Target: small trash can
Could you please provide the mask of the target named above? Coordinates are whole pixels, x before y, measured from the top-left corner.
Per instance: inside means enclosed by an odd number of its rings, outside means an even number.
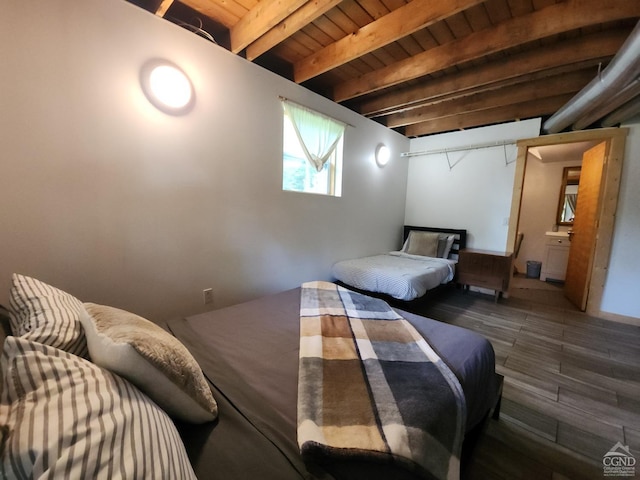
[[[526,264],[526,277],[529,278],[539,278],[541,273],[541,267],[542,263],[538,261],[527,261]]]

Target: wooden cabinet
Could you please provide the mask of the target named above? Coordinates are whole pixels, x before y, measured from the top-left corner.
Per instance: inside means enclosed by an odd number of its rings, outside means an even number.
[[[540,280],[547,281],[564,281],[569,257],[570,242],[568,238],[561,238],[550,236],[545,240],[545,256],[542,265]]]
[[[494,290],[496,303],[501,293],[507,293],[511,276],[512,264],[512,253],[472,249],[464,249],[459,252],[457,271],[458,283],[462,284],[464,288],[474,286]]]

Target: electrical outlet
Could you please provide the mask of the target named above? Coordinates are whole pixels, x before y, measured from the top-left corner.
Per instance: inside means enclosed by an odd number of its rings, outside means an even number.
[[[203,296],[204,304],[212,304],[213,302],[213,292],[212,288],[208,288],[203,290]]]

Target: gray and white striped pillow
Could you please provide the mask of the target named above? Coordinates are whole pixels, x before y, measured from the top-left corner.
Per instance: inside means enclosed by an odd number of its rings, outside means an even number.
[[[196,478],[177,430],[168,416],[153,402],[129,382],[79,357],[55,348],[18,337],[7,337],[0,362],[3,384],[0,400],[0,430],[4,435],[0,461],[0,478],[69,478],[118,479],[138,478],[151,479],[192,479]]]
[[[83,307],[81,302],[76,298],[65,292],[36,279],[19,274],[13,274],[10,295],[10,323],[13,334],[19,336],[75,354],[84,358],[88,357],[87,347],[83,329],[79,321],[79,315]]]

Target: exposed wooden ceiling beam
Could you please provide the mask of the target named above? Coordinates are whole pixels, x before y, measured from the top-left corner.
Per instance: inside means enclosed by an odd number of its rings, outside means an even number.
[[[231,52],[238,53],[250,44],[270,30],[305,4],[307,0],[275,0],[260,2],[238,21],[230,30]]]
[[[288,17],[282,21],[247,47],[246,52],[246,58],[251,61],[261,55],[301,29],[343,1],[341,0],[316,0],[307,3]]]
[[[233,13],[226,8],[219,5],[214,1],[206,0],[180,0],[181,3],[209,18],[213,19],[227,28],[231,28],[245,12],[237,12]]]
[[[638,7],[636,3],[625,0],[569,0],[542,9],[533,13],[510,19],[491,28],[473,33],[461,39],[433,48],[414,56],[334,87],[333,99],[339,102],[454,66],[458,64],[477,59],[482,56],[498,52],[536,40],[595,24],[608,22],[638,16]],[[584,15],[585,10],[589,12],[588,16]]]
[[[473,127],[522,119],[546,115],[554,112],[572,98],[573,94],[565,94],[544,99],[498,107],[465,114],[453,115],[405,127],[404,134],[409,137],[419,136],[454,130],[460,130]]]
[[[420,29],[451,16],[465,9],[483,2],[485,0],[432,0],[428,2],[424,0],[415,0],[372,22],[352,34],[348,35],[300,61],[294,64],[294,81],[300,83],[346,63],[358,57],[382,47],[411,34]]]
[[[431,80],[425,83],[363,102],[357,108],[361,114],[371,117],[383,115],[405,109],[414,108],[429,102],[448,99],[487,89],[492,89],[526,81],[538,75],[549,75],[557,73],[557,69],[567,65],[567,58],[571,63],[564,71],[580,69],[605,59],[613,57],[627,37],[630,30],[611,30],[568,40],[561,44],[533,50],[514,55],[508,59],[508,69],[502,60]]]
[[[596,75],[599,65],[607,63],[612,57],[605,57],[607,58],[595,59],[574,64],[563,65],[555,68],[523,75],[505,80],[472,88],[459,92],[453,92],[446,95],[439,95],[433,98],[425,100],[419,104],[413,104],[408,108],[387,112],[383,115],[378,115],[378,117],[391,116],[404,113],[409,115],[416,110],[421,110],[433,105],[458,99],[466,98],[487,92],[491,92],[507,88],[523,88],[526,84],[551,77],[568,74],[589,68],[591,68],[591,80]]]
[[[396,128],[448,116],[456,112],[463,112],[467,113],[496,107],[522,103],[529,100],[542,99],[563,94],[574,94],[579,91],[594,78],[594,70],[588,69],[563,75],[559,75],[530,82],[525,85],[517,85],[447,101],[415,109],[402,113],[391,115],[386,119],[386,127]]]
[[[174,2],[174,0],[162,0],[158,6],[155,12],[157,16],[163,17]]]

